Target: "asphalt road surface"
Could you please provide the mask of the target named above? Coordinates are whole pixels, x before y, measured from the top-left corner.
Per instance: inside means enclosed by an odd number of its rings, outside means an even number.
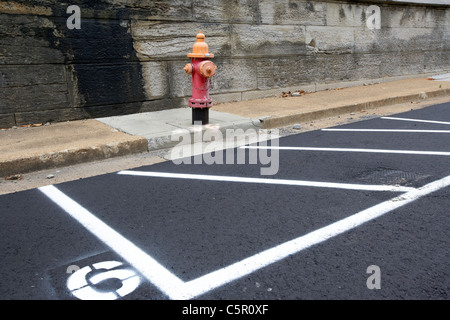
[[[266,151],[278,169],[275,175],[261,176],[261,164],[206,164],[175,164],[170,161],[136,169],[0,196],[2,236],[0,240],[0,299],[52,299],[251,300],[402,300],[407,299],[448,300],[450,292],[450,102],[385,118],[378,118],[328,129],[288,136],[260,148],[242,148],[246,153],[255,152],[262,157]]]

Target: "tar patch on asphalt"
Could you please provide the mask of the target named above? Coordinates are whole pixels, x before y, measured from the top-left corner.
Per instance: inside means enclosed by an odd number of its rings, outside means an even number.
[[[378,167],[379,168],[364,171],[356,177],[359,180],[363,181],[367,183],[375,184],[388,185],[394,185],[414,187],[419,187],[427,182],[431,182],[433,179],[437,179],[434,176],[425,174],[405,171],[390,168]]]
[[[56,298],[62,300],[154,300],[161,300],[168,299],[163,294],[120,257],[112,252],[108,251],[103,253],[67,263],[49,271],[48,276]]]

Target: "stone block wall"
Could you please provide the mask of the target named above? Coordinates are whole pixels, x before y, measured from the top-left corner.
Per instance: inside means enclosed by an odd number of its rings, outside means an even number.
[[[97,1],[77,0],[67,2],[44,0],[0,1],[0,128],[23,124],[82,119],[185,107],[191,94],[191,82],[182,69],[189,60],[186,55],[191,51],[197,32],[202,30],[218,68],[211,93],[216,102],[237,101],[274,95],[288,90],[326,88],[328,84],[340,81],[366,80],[450,70],[450,5],[413,4],[382,0],[349,1],[285,0],[101,0]],[[78,5],[81,10],[81,29],[70,29],[66,26],[68,5]],[[381,10],[381,29],[368,29],[366,9],[375,3]]]

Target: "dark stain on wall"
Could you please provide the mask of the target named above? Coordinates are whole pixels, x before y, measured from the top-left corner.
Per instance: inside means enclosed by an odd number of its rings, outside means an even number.
[[[306,9],[309,11],[313,12],[315,11],[313,3],[312,3],[309,1],[307,1],[306,4]]]
[[[64,54],[65,64],[72,65],[72,86],[76,95],[73,107],[82,107],[92,117],[98,116],[92,110],[98,109],[86,107],[130,103],[127,113],[134,113],[140,110],[139,102],[145,101],[144,82],[140,63],[136,57],[133,45],[133,40],[129,31],[127,20],[115,19],[102,19],[95,15],[92,19],[81,19],[81,29],[70,29],[66,27],[66,19],[53,18],[53,22],[58,28],[59,34],[53,33],[49,35],[49,42],[53,48],[60,50]]]

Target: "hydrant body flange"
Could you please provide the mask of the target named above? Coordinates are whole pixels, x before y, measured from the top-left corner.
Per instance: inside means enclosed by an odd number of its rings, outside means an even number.
[[[209,120],[209,108],[213,107],[213,102],[209,95],[210,79],[215,73],[217,68],[209,59],[215,56],[208,52],[208,46],[204,41],[205,35],[200,31],[197,36],[197,41],[194,45],[193,52],[188,54],[188,57],[192,58],[192,63],[186,65],[183,69],[188,75],[192,75],[192,96],[189,100],[189,105],[192,109],[192,124],[200,120],[204,124],[208,124]]]

